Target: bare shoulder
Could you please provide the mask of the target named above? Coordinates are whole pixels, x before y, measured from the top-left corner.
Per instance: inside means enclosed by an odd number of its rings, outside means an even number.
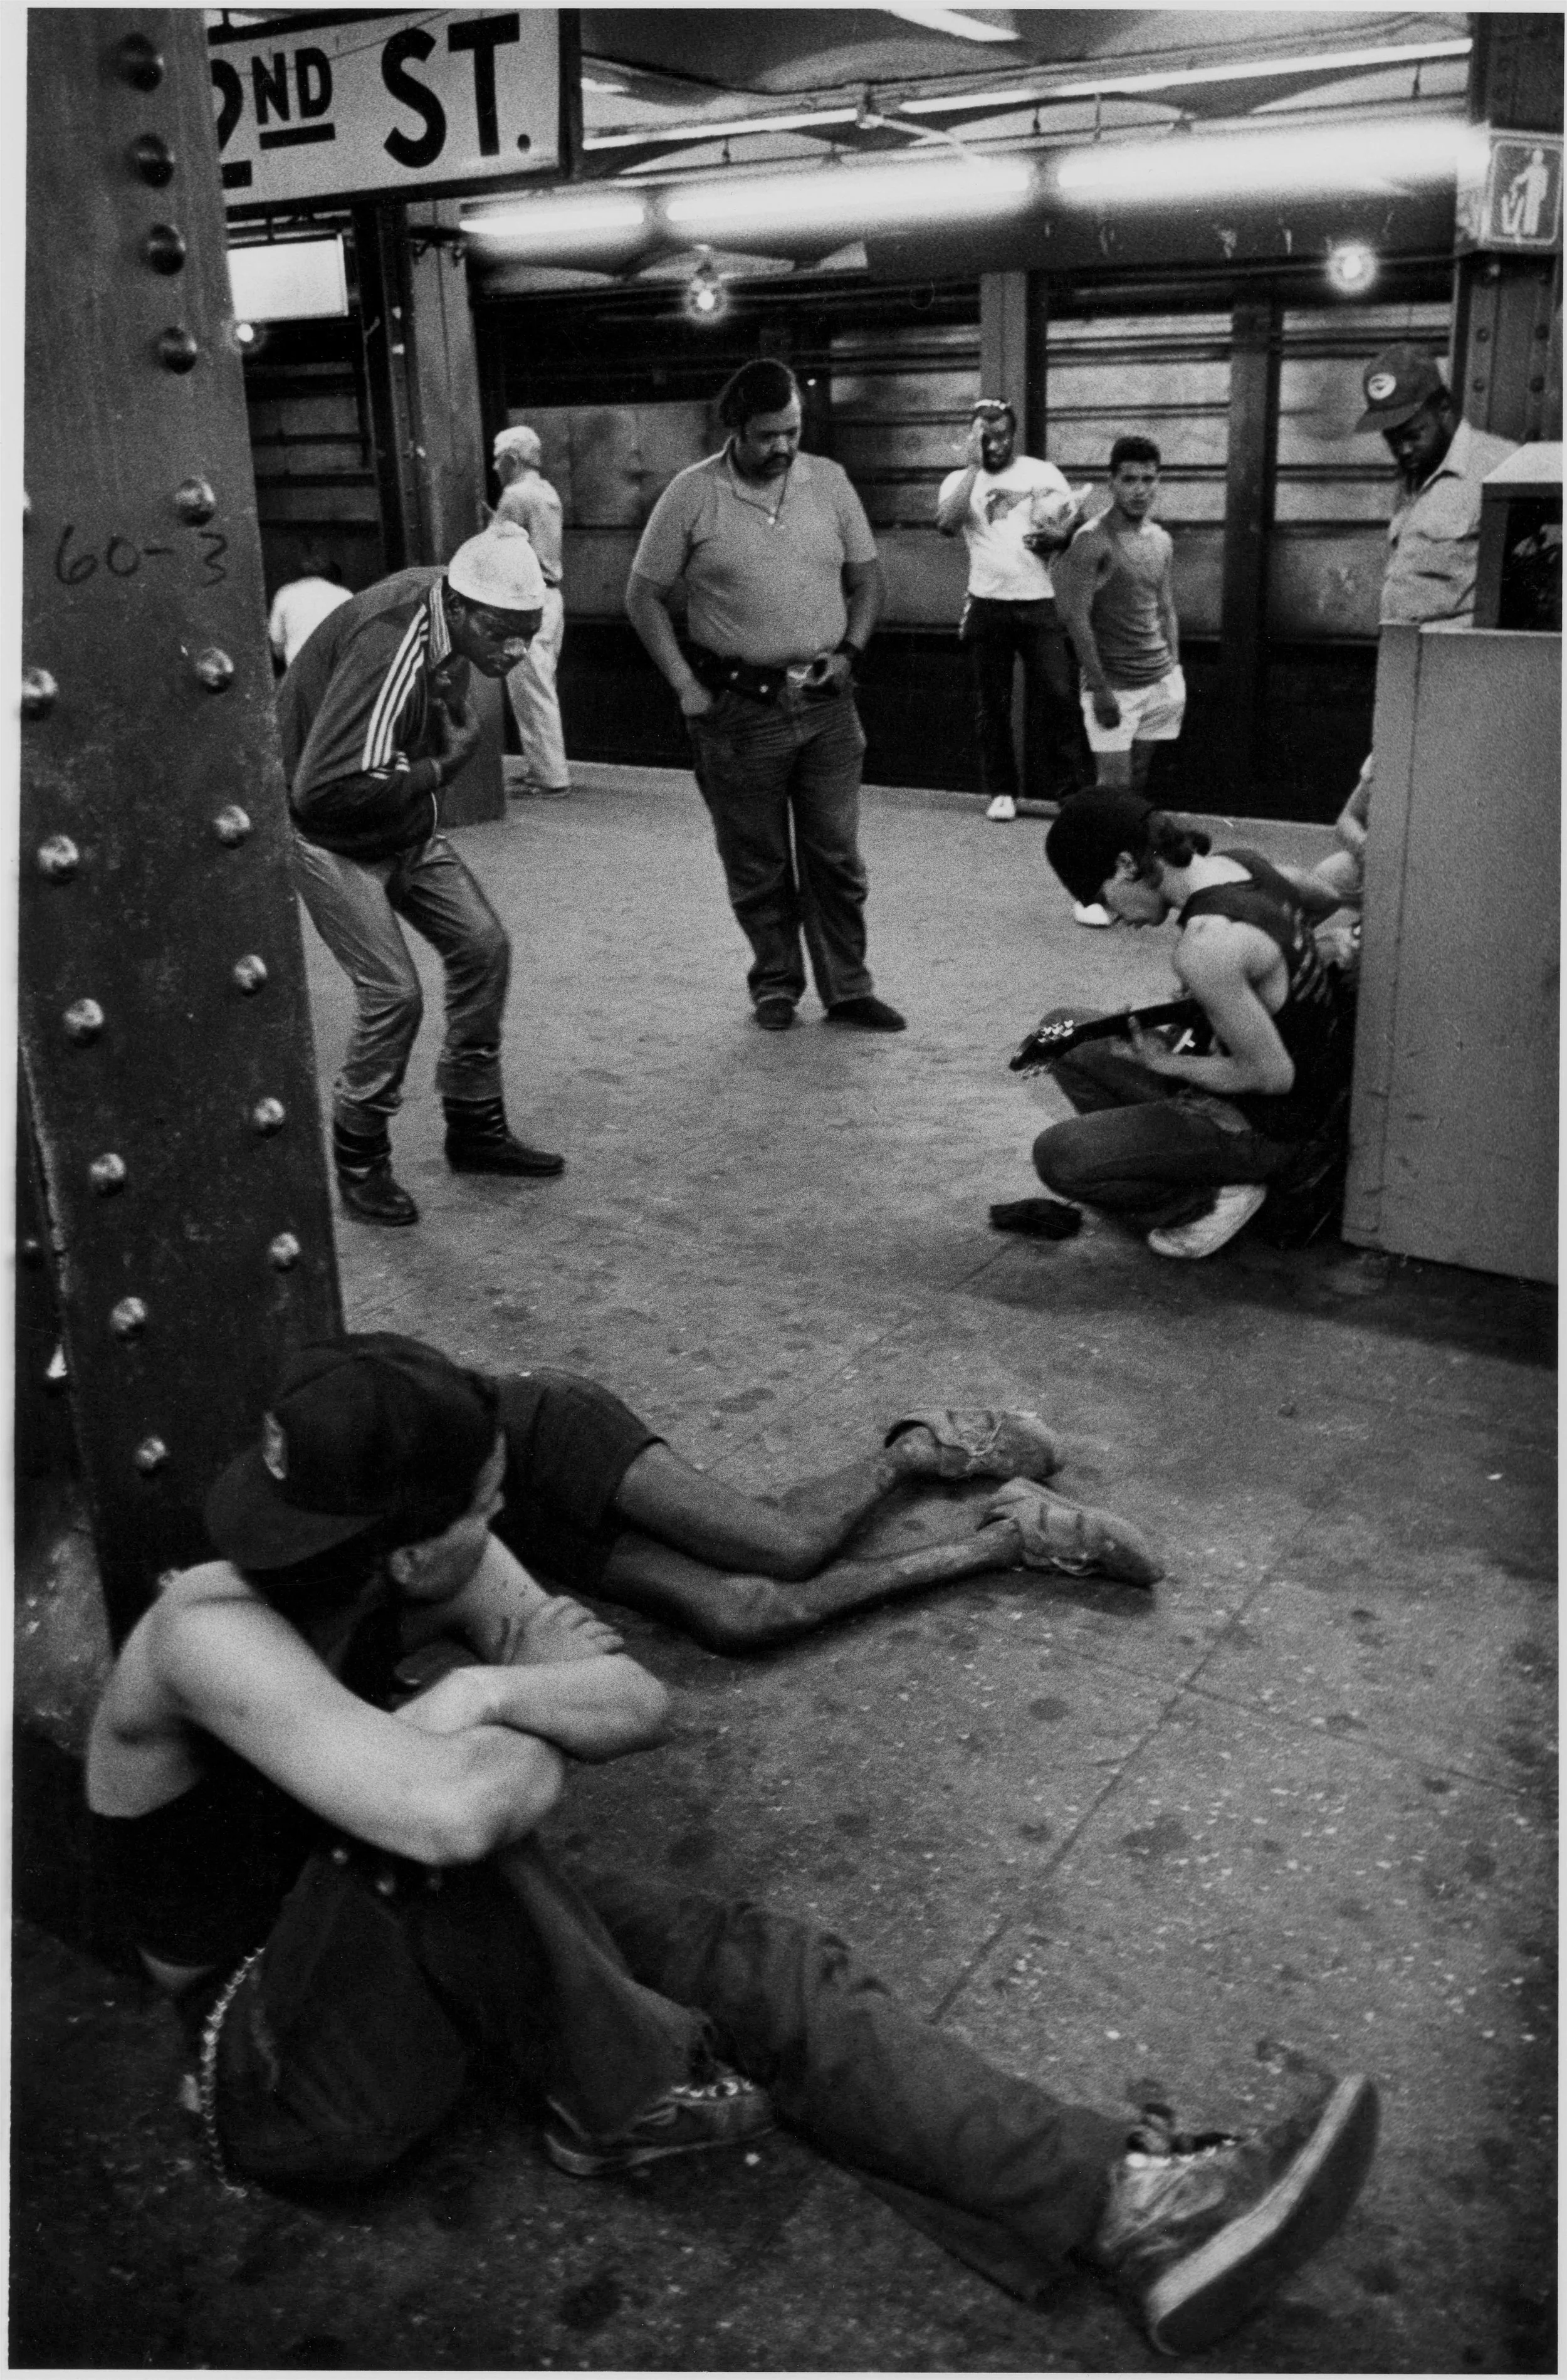
[[[1278,957],[1277,946],[1257,927],[1241,920],[1212,914],[1197,916],[1184,928],[1174,950],[1173,964],[1179,978],[1197,994],[1242,980],[1252,980],[1270,967]]]

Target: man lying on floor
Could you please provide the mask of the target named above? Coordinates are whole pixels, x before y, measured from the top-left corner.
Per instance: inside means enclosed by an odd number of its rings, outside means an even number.
[[[207,1503],[209,1535],[225,1558],[173,1577],[122,1645],[91,1733],[87,1770],[95,1875],[120,1929],[180,2007],[198,2061],[194,2096],[213,2167],[227,2185],[321,2190],[378,2174],[430,2137],[484,2064],[541,2114],[546,2155],[584,2179],[753,2139],[780,2119],[850,2168],[953,2252],[1031,2302],[1050,2295],[1067,2260],[1087,2264],[1126,2295],[1159,2348],[1197,2353],[1241,2321],[1344,2219],[1374,2154],[1378,2094],[1363,2077],[1332,2082],[1300,2114],[1246,2137],[1177,2134],[1168,2108],[1147,2108],[1137,2129],[1003,2072],[897,2004],[838,1938],[760,1906],[672,1888],[650,1854],[634,1876],[572,1882],[532,1838],[565,1788],[569,1759],[609,1760],[660,1742],[669,1698],[607,1626],[567,1599],[539,1597],[500,1666],[461,1666],[398,1705],[395,1674],[408,1608],[450,1605],[488,1559],[509,1455],[497,1390],[416,1343],[378,1339],[308,1349],[290,1365],[254,1447],[222,1474]]]
[[[504,1633],[524,1621],[537,1588],[500,1559],[508,1547],[529,1574],[677,1625],[711,1650],[736,1654],[775,1647],[841,1617],[942,1584],[1023,1566],[1152,1586],[1164,1571],[1137,1529],[1044,1486],[1063,1460],[1053,1435],[1032,1415],[974,1410],[920,1412],[894,1423],[876,1452],[764,1501],[692,1467],[608,1390],[577,1374],[539,1367],[490,1383],[507,1454],[494,1516],[495,1554],[468,1593],[463,1630],[479,1650],[504,1658]],[[1004,1483],[977,1509],[965,1510],[966,1534],[898,1555],[838,1559],[854,1531],[903,1485],[985,1479]],[[407,1350],[435,1363],[434,1352],[389,1333],[349,1339],[349,1348]]]

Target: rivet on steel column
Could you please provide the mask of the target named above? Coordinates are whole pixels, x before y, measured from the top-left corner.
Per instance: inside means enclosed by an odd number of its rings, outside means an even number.
[[[156,134],[142,134],[130,144],[129,158],[132,168],[141,180],[152,188],[164,188],[173,179],[176,169],[176,160],[166,142]]]
[[[161,334],[156,344],[156,353],[163,367],[173,373],[183,375],[193,370],[200,357],[200,346],[193,334],[182,326],[171,325]]]
[[[231,685],[235,674],[235,664],[231,657],[220,648],[211,647],[198,653],[193,663],[194,674],[201,685],[210,692],[222,693]]]
[[[148,1319],[148,1310],[144,1301],[134,1296],[128,1296],[117,1302],[111,1311],[109,1318],[111,1330],[120,1340],[128,1342],[140,1338],[145,1330]]]
[[[21,711],[25,718],[40,718],[47,715],[54,708],[58,697],[58,683],[50,672],[39,666],[24,668],[21,685]]]
[[[128,1169],[124,1160],[117,1152],[109,1151],[103,1154],[91,1161],[89,1170],[89,1177],[93,1190],[98,1196],[106,1196],[114,1195],[123,1188],[128,1178]]]
[[[213,830],[220,843],[230,848],[244,843],[252,832],[252,823],[247,812],[237,805],[228,805],[213,818]]]
[[[299,1242],[294,1234],[285,1232],[278,1234],[269,1244],[267,1254],[270,1264],[278,1271],[289,1271],[298,1264],[302,1253]]]
[[[74,879],[80,863],[80,854],[75,843],[63,833],[49,837],[40,847],[35,857],[40,873],[52,881],[64,882]]]
[[[116,65],[122,79],[134,89],[143,92],[152,92],[163,83],[165,69],[164,57],[148,36],[140,32],[131,32],[122,39],[116,50]]]
[[[258,954],[249,954],[237,961],[232,970],[232,978],[240,992],[247,996],[254,996],[264,987],[268,979],[268,971],[262,959]]]
[[[169,1460],[169,1450],[164,1440],[154,1435],[151,1435],[139,1443],[134,1451],[133,1459],[136,1468],[145,1475],[152,1475],[166,1466]]]
[[[194,476],[180,483],[175,492],[174,500],[176,510],[180,519],[188,525],[195,527],[203,526],[212,519],[217,508],[217,501],[213,490],[204,479]]]
[[[91,998],[83,997],[71,1004],[64,1013],[62,1023],[67,1038],[79,1046],[85,1046],[96,1041],[102,1033],[105,1023],[104,1014],[100,1004]]]
[[[150,268],[162,275],[172,275],[183,270],[187,257],[187,246],[184,238],[176,227],[164,223],[150,227],[143,244],[143,257]]]
[[[250,1121],[253,1131],[261,1136],[269,1136],[282,1130],[285,1121],[285,1112],[282,1103],[274,1098],[267,1097],[257,1102],[251,1111]]]

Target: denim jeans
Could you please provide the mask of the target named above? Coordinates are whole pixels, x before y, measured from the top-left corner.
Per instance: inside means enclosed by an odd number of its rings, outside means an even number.
[[[870,992],[873,979],[866,963],[868,876],[858,847],[858,792],[866,741],[852,696],[845,692],[820,701],[788,688],[771,705],[725,690],[707,714],[688,720],[698,786],[711,817],[731,904],[755,955],[747,978],[753,1001],[779,995],[797,1002],[806,986],[801,933],[817,990],[825,1007]]]
[[[1042,1182],[1060,1196],[1127,1220],[1141,1231],[1188,1222],[1211,1210],[1213,1190],[1229,1184],[1267,1182],[1299,1158],[1297,1148],[1259,1135],[1232,1102],[1194,1087],[1177,1087],[1131,1055],[1124,1043],[1098,1040],[1051,1061],[1048,1070],[1078,1113],[1071,1120],[1048,1127],[1033,1143],[1033,1163]]]
[[[507,932],[475,880],[442,832],[395,858],[362,863],[328,851],[294,833],[291,850],[296,888],[317,929],[354,985],[356,1018],[334,1088],[334,1119],[367,1135],[400,1106],[403,1080],[424,1011],[419,979],[397,920],[405,917],[445,962],[447,1027],[434,1078],[443,1098],[472,1103],[501,1097],[500,1042],[511,965]]]
[[[1012,729],[1014,657],[1021,659],[1025,684],[1026,755],[1032,782],[1027,790],[1038,798],[1058,800],[1093,781],[1094,771],[1080,713],[1075,662],[1053,600],[1011,601],[970,596],[966,605],[959,634],[968,651],[974,688],[982,783],[986,795],[1017,795],[1019,788]]]
[[[312,1860],[229,2010],[220,2037],[216,2112],[225,2152],[233,2170],[278,2188],[357,2180],[389,2165],[435,2128],[458,2100],[479,2051],[500,2052],[521,2081],[563,2101],[588,2131],[612,2132],[686,2070],[698,2046],[709,2046],[770,2091],[781,2120],[864,2179],[905,2216],[994,2280],[1026,2298],[1048,2293],[1059,2261],[1092,2240],[1125,2126],[1009,2075],[901,2007],[835,1936],[758,1905],[680,1890],[644,1874],[569,1881],[531,1840],[474,1868],[428,1873],[361,1848]]]

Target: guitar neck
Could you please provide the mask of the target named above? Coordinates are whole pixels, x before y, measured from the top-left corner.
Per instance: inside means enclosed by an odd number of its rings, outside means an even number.
[[[1202,1020],[1204,1013],[1194,1000],[1185,999],[1095,1019],[1073,1029],[1070,1039],[1058,1046],[1068,1049],[1102,1038],[1127,1038],[1133,1023],[1149,1031],[1171,1026],[1190,1026]]]

